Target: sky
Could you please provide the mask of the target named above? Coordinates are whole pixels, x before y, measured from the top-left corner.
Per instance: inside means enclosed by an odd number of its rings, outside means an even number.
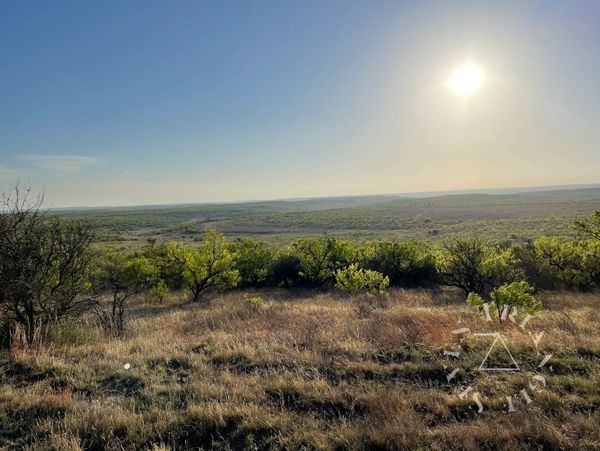
[[[81,1],[0,0],[0,191],[7,191],[16,182],[43,191],[52,207],[206,202],[594,183],[600,182],[600,2],[586,1],[339,1]],[[456,95],[447,83],[455,69],[466,63],[475,64],[484,76],[479,90],[467,96]]]

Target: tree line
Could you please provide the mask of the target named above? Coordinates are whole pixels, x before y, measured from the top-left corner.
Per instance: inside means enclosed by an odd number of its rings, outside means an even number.
[[[301,239],[288,246],[272,246],[262,241],[246,238],[229,241],[215,230],[207,229],[201,242],[192,244],[150,242],[140,250],[104,246],[93,247],[94,235],[89,223],[65,219],[42,210],[43,198],[31,199],[30,192],[17,189],[9,196],[4,196],[0,210],[0,319],[5,338],[13,325],[20,324],[31,340],[36,329],[89,309],[95,312],[100,323],[109,333],[122,334],[125,326],[127,303],[134,296],[145,293],[160,302],[172,291],[186,290],[190,302],[203,303],[207,292],[249,287],[313,287],[383,297],[388,286],[408,287],[446,285],[460,287],[469,303],[480,306],[487,304],[500,310],[502,305],[511,304],[532,311],[540,306],[534,295],[534,290],[563,288],[581,290],[594,290],[600,285],[600,210],[573,225],[580,232],[577,239],[547,237],[515,243],[487,241],[473,234],[453,236],[440,244],[419,240],[354,242],[329,236]]]

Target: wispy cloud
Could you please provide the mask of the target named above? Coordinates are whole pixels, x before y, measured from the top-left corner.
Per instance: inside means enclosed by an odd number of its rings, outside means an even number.
[[[14,174],[14,170],[8,167],[1,165],[0,166],[0,177],[6,177],[10,176]]]
[[[60,172],[72,172],[77,171],[85,167],[93,164],[97,161],[94,157],[75,155],[52,155],[22,154],[15,157],[23,163],[36,168]]]

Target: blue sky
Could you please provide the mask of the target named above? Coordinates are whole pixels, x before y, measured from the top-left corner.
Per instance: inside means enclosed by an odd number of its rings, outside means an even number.
[[[0,187],[5,190],[17,180],[45,192],[51,206],[104,205],[216,201],[600,182],[600,51],[600,4],[596,2],[558,2],[238,1],[101,1],[0,1]],[[453,69],[467,61],[477,62],[486,76],[479,92],[466,100],[449,91],[447,81]]]

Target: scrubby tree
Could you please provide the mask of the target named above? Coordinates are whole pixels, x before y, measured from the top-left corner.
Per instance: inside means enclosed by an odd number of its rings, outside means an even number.
[[[335,273],[337,269],[341,269],[354,262],[357,258],[357,253],[355,248],[350,242],[331,237],[317,239],[303,239],[293,244],[293,253],[298,258],[300,269],[299,275],[310,285],[315,286],[322,286],[327,285],[333,282],[335,278]]]
[[[370,295],[377,295],[381,297],[385,296],[387,287],[389,286],[389,278],[376,271],[363,269],[356,264],[352,264],[345,268],[336,270],[335,281],[336,279],[336,288],[346,293],[352,294],[361,292],[365,292]]]
[[[578,220],[574,222],[574,228],[584,236],[590,239],[600,241],[600,210],[597,210],[590,215],[590,217],[584,220]]]
[[[269,279],[273,263],[273,252],[267,244],[256,240],[245,238],[240,238],[234,243],[235,261],[236,268],[239,272],[241,285],[256,287],[265,284]]]
[[[152,296],[160,302],[162,303],[166,299],[169,294],[169,289],[165,281],[161,279],[157,284],[150,288],[149,292],[151,296]]]
[[[598,257],[600,253],[600,241],[592,239],[577,241],[555,237],[542,237],[535,241],[535,250],[542,266],[550,271],[556,279],[566,286],[583,290],[587,290],[600,285],[600,261]]]
[[[203,242],[198,246],[186,246],[176,243],[169,244],[169,254],[172,259],[180,263],[182,267],[182,272],[186,287],[190,290],[190,301],[199,302],[203,293],[209,289],[225,290],[237,286],[239,279],[239,272],[235,265],[235,255],[231,245],[227,243],[224,236],[213,229],[208,229],[205,234]]]
[[[544,263],[544,260],[536,248],[535,241],[527,239],[522,243],[512,244],[512,252],[517,260],[520,269],[523,273],[526,280],[532,284],[538,289],[552,289],[556,288],[558,281],[557,277],[553,273],[548,265]]]
[[[443,251],[438,259],[438,268],[443,278],[448,284],[461,288],[467,295],[472,292],[487,299],[493,289],[503,284],[525,279],[516,257],[510,248],[502,248],[484,243],[477,235],[463,235],[451,238],[443,244]]]
[[[25,329],[28,343],[33,339],[36,328],[45,326],[75,311],[76,308],[89,300],[89,284],[86,278],[87,270],[90,262],[89,247],[93,237],[90,226],[85,222],[63,220],[42,210],[43,197],[32,198],[29,189],[22,190],[17,186],[11,194],[3,196],[0,202],[0,316],[4,317],[5,324],[18,323]]]
[[[181,262],[170,257],[169,252],[169,246],[163,243],[157,245],[155,241],[148,240],[149,244],[144,248],[140,255],[150,258],[159,271],[160,278],[164,283],[168,290],[179,290],[184,286],[185,282],[183,278],[183,266]]]
[[[437,278],[435,259],[433,252],[426,243],[415,240],[408,240],[403,242],[391,241],[378,241],[370,244],[365,253],[364,263],[365,267],[382,273],[389,277],[391,285],[413,286],[435,282]]]
[[[122,335],[125,329],[127,301],[135,295],[152,289],[160,283],[159,270],[149,258],[132,255],[126,255],[122,252],[110,250],[97,256],[95,260],[95,267],[92,277],[94,289],[98,294],[109,293],[112,298],[108,310],[100,300],[95,305],[96,312],[104,328],[115,335]]]
[[[301,279],[300,272],[300,261],[294,253],[288,248],[284,248],[276,251],[274,257],[271,272],[270,282],[276,286],[290,287],[299,284]]]
[[[483,271],[485,256],[485,252],[483,244],[478,236],[459,236],[447,240],[443,245],[444,251],[438,259],[438,268],[446,283],[461,288],[467,295],[471,292],[479,293],[484,291],[484,278]]]
[[[574,222],[574,228],[587,239],[587,245],[585,246],[587,251],[587,256],[597,268],[600,268],[600,210],[597,210],[590,215],[586,220]],[[596,280],[596,284],[600,281]]]
[[[526,281],[517,281],[507,284],[505,284],[491,291],[490,296],[490,313],[496,312],[500,320],[504,311],[506,316],[520,312],[534,313],[542,308],[542,302],[535,297],[533,287]],[[468,304],[482,308],[486,301],[478,294],[471,292],[467,299]]]

